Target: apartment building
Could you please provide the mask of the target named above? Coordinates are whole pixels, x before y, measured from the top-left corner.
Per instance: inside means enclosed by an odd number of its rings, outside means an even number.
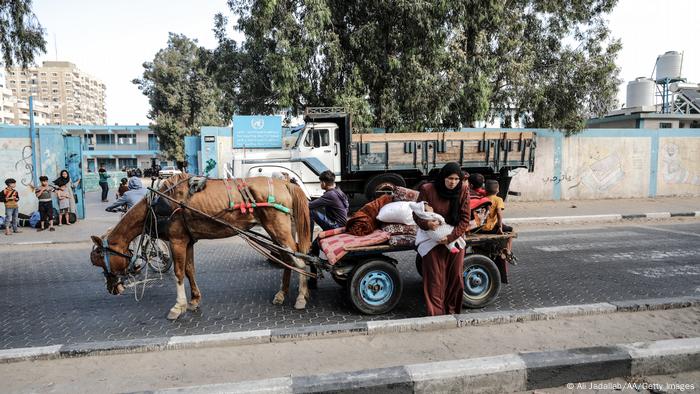
[[[25,69],[15,67],[7,69],[5,78],[8,87],[11,91],[13,96],[22,101],[27,102],[30,95],[45,105],[50,110],[48,124],[73,125],[79,125],[83,124],[100,125],[106,124],[105,96],[106,85],[102,82],[78,69],[75,64],[64,61],[44,61],[40,67],[32,67]]]
[[[19,99],[13,95],[12,90],[6,87],[4,72],[0,68],[0,124],[26,125],[30,125],[30,106],[28,100]],[[36,100],[33,101],[34,110],[34,119],[35,125],[48,125],[51,119],[51,106],[47,103]]]

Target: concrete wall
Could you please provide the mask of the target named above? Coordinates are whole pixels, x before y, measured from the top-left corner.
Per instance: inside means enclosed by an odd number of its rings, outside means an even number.
[[[18,127],[2,126],[0,130],[0,152],[2,152],[2,159],[0,159],[0,184],[3,189],[6,178],[14,178],[17,182],[17,189],[20,195],[19,213],[29,214],[38,209],[38,202],[33,193],[34,179],[41,175],[47,175],[51,182],[58,177],[60,171],[66,167],[65,150],[62,130],[58,128],[44,127],[37,128],[36,149],[33,151],[28,127],[16,126]],[[39,172],[34,170],[33,161],[35,155],[36,163]],[[4,208],[0,214],[4,214]]]
[[[561,133],[542,130],[537,130],[537,144],[535,172],[529,173],[523,170],[516,171],[510,188],[523,194],[510,199],[520,201],[623,198],[687,195],[700,196],[700,130],[680,129],[590,129],[571,137],[564,137]]]

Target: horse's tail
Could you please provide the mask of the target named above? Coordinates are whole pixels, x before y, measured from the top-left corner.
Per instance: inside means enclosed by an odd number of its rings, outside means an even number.
[[[297,185],[287,182],[286,185],[292,197],[293,202],[292,206],[294,218],[296,224],[297,240],[297,248],[299,253],[308,253],[311,245],[311,227],[309,210],[308,205],[308,200],[302,189]]]

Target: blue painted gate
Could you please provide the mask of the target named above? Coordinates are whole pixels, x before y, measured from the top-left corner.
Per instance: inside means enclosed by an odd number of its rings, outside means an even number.
[[[64,138],[65,154],[65,167],[69,173],[74,185],[77,183],[74,190],[76,201],[76,208],[78,217],[81,219],[85,219],[84,192],[82,178],[82,170],[81,166],[82,160],[82,150],[80,137],[65,136]]]
[[[191,174],[200,175],[199,164],[199,157],[201,149],[201,136],[185,136],[185,159],[188,164],[187,171]]]

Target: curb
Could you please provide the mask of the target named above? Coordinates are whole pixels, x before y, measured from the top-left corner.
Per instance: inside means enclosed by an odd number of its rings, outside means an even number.
[[[700,217],[700,211],[693,212],[657,212],[634,214],[612,214],[590,215],[561,216],[547,217],[513,218],[504,219],[506,223],[521,224],[534,224],[557,223],[595,222],[613,222],[626,220],[643,219],[665,219],[677,217]]]
[[[687,296],[672,298],[662,298],[550,307],[498,312],[481,312],[453,315],[387,320],[281,329],[272,329],[199,335],[164,337],[54,345],[50,346],[6,349],[0,351],[0,363],[79,357],[87,356],[146,352],[208,347],[224,345],[231,346],[337,337],[448,329],[495,324],[507,324],[512,323],[622,312],[634,312],[684,308],[700,306],[700,296]]]
[[[605,346],[510,354],[498,356],[407,365],[395,367],[295,377],[285,377],[263,380],[157,390],[150,393],[196,392],[201,393],[228,392],[286,392],[290,393],[367,391],[428,393],[435,392],[463,392],[478,387],[478,392],[514,392],[550,388],[577,383],[631,376],[641,376],[671,374],[700,369],[700,338],[687,338]]]

